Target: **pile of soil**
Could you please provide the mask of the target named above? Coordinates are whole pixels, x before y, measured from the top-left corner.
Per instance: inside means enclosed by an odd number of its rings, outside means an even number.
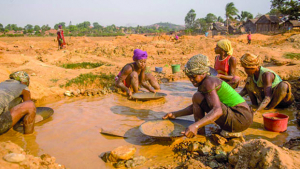
[[[237,168],[248,168],[252,169],[259,168],[298,168],[300,165],[299,157],[300,159],[300,152],[295,151],[285,148],[281,148],[266,140],[262,139],[255,139],[238,145],[233,149],[229,155],[228,159],[230,164]]]
[[[19,146],[11,142],[0,142],[0,168],[21,168],[40,169],[48,168],[55,169],[62,169],[67,168],[61,164],[55,163],[55,157],[51,157],[50,155],[46,154],[41,155],[40,157],[36,157],[27,153]],[[19,162],[9,162],[5,160],[4,161],[4,156],[6,156],[12,153],[14,153],[20,156],[25,156],[25,158]]]
[[[299,151],[300,149],[300,137],[292,139],[291,139],[287,142],[283,144],[283,147],[285,147],[292,150],[296,150]]]
[[[157,121],[149,121],[141,125],[141,129],[142,129],[144,134],[152,136],[161,137],[173,137],[180,136],[182,131],[186,130],[185,129],[185,127],[181,125],[168,120],[161,120]]]

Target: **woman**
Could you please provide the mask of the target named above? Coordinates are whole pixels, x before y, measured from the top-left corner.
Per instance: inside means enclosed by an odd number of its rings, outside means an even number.
[[[253,115],[249,107],[243,98],[229,85],[225,82],[218,78],[209,75],[211,70],[208,66],[208,61],[206,56],[200,54],[194,56],[187,62],[186,67],[184,71],[189,78],[193,85],[198,88],[198,91],[193,95],[192,100],[193,104],[189,106],[184,109],[166,114],[162,119],[173,119],[177,117],[189,115],[194,115],[195,123],[189,126],[184,133],[184,135],[190,138],[196,135],[199,129],[200,134],[205,134],[205,130],[204,126],[209,125],[207,124],[215,123],[219,125],[223,131],[221,133],[232,133],[236,134],[247,129],[252,123],[253,119]]]
[[[65,44],[64,34],[62,29],[62,25],[59,25],[58,27],[57,34],[58,48],[58,49],[62,49],[65,48],[66,42]]]
[[[225,39],[218,41],[215,49],[215,53],[219,55],[215,57],[215,64],[214,68],[218,71],[218,75],[216,76],[225,81],[234,88],[237,88],[239,83],[240,78],[239,77],[235,75],[236,71],[236,58],[232,56],[233,52],[233,49],[229,40]]]
[[[29,78],[28,73],[21,71],[10,74],[10,79],[0,83],[0,135],[6,132],[16,124],[19,120],[23,118],[24,130],[24,134],[29,134],[33,133],[34,129],[34,122],[36,113],[36,109],[35,105],[31,99],[30,92],[28,88],[29,84]],[[11,106],[11,103],[22,101],[23,99],[23,102],[15,106]]]
[[[247,53],[242,56],[240,60],[243,67],[244,67],[245,71],[248,75],[247,81],[245,87],[240,93],[241,96],[248,94],[250,98],[253,105],[258,105],[257,99],[261,102],[258,108],[255,112],[258,112],[266,108],[269,109],[275,108],[276,106],[283,107],[287,107],[293,103],[294,97],[291,91],[291,85],[286,81],[282,81],[280,77],[273,71],[264,67],[260,66],[260,60],[258,56],[248,53]]]
[[[139,84],[140,84],[144,87],[151,92],[155,92],[154,88],[155,89],[159,91],[160,87],[155,78],[149,73],[145,73],[146,70],[147,52],[139,49],[135,49],[134,51],[133,60],[135,62],[126,64],[115,78],[115,83],[116,87],[121,88],[124,92],[125,90],[127,94],[130,98],[132,95],[132,91],[129,89],[132,87],[134,93],[138,92]],[[147,80],[148,81],[153,88],[152,88],[147,84]]]

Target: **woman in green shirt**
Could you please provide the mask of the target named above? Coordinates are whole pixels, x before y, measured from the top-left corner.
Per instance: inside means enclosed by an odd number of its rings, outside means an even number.
[[[188,115],[194,115],[195,123],[189,126],[185,131],[184,135],[188,137],[193,137],[197,135],[198,129],[200,134],[205,134],[205,130],[204,126],[209,125],[207,124],[215,123],[219,125],[223,131],[222,133],[235,133],[243,131],[247,129],[252,123],[253,119],[253,115],[249,107],[243,98],[229,85],[227,83],[216,77],[210,76],[212,69],[208,65],[208,60],[206,56],[201,54],[193,56],[187,63],[184,71],[189,78],[193,85],[199,89],[193,96],[192,100],[193,104],[189,106],[184,109],[166,114],[162,119],[173,119],[177,117]]]
[[[253,105],[258,105],[257,98],[261,102],[258,108],[255,112],[258,112],[266,108],[268,109],[272,109],[278,106],[281,107],[287,107],[293,103],[294,97],[291,91],[291,86],[287,81],[282,81],[280,77],[273,71],[264,67],[260,66],[260,60],[258,56],[248,53],[247,53],[242,56],[240,61],[245,70],[248,75],[247,81],[245,87],[240,93],[241,96],[244,96],[248,94],[250,98]]]

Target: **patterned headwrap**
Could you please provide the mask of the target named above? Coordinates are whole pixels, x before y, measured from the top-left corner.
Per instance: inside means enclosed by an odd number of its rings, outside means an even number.
[[[231,42],[227,39],[222,39],[224,40],[219,40],[221,41],[217,42],[217,45],[225,51],[228,53],[226,54],[232,56],[233,52],[233,47],[232,49]]]
[[[15,72],[9,75],[9,78],[12,79],[25,83],[26,83],[27,86],[29,86],[29,76],[26,72],[22,71],[19,71]]]
[[[143,51],[139,49],[135,49],[134,51],[133,60],[135,61],[143,59],[147,59],[147,55],[148,56],[146,51]]]
[[[189,59],[189,60],[186,65],[184,71],[187,76],[198,75],[204,74],[210,72],[209,63],[207,56],[200,54],[198,54]]]
[[[244,68],[255,68],[260,65],[260,61],[261,62],[259,57],[255,55],[250,53],[247,53],[243,55],[240,60],[241,64]]]

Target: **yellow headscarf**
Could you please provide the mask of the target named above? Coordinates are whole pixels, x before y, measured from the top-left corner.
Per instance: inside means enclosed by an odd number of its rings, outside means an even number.
[[[240,60],[242,66],[246,68],[255,68],[260,65],[261,62],[259,57],[255,55],[250,53],[247,53],[243,55]]]
[[[217,41],[217,45],[225,51],[226,51],[228,55],[232,56],[233,52],[233,47],[232,49],[231,42],[227,39],[222,39],[224,40],[220,40],[218,43]]]

